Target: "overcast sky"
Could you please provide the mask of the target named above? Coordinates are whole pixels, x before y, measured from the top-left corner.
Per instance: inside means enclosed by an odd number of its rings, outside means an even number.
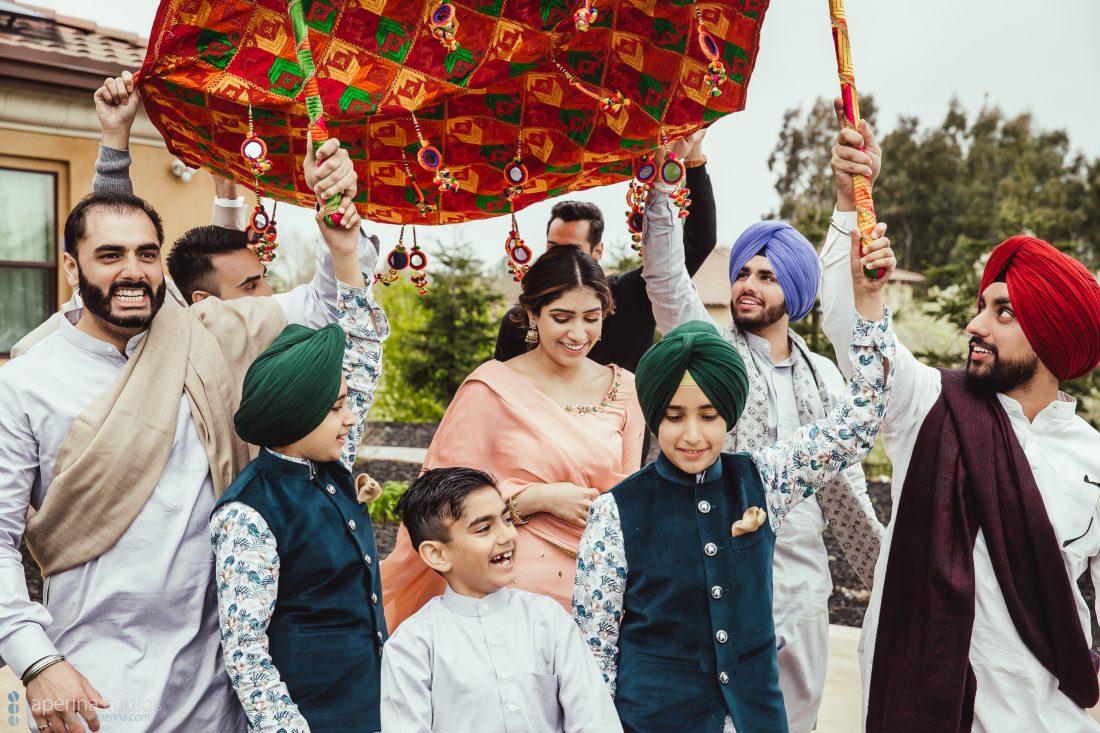
[[[986,104],[998,106],[1010,113],[1031,112],[1041,127],[1066,129],[1075,148],[1091,156],[1100,156],[1100,46],[1095,37],[1100,25],[1100,0],[956,0],[952,1],[846,0],[858,89],[876,96],[880,127],[890,129],[899,116],[915,116],[928,126],[940,123],[952,97],[958,97],[970,113]],[[775,207],[774,177],[765,163],[776,142],[785,109],[810,106],[817,97],[836,95],[837,83],[826,0],[773,0],[766,15],[757,65],[750,83],[746,110],[716,122],[707,136],[706,149],[719,207],[719,242],[728,244],[747,226]],[[113,0],[92,4],[84,0],[27,0],[65,13],[148,36],[156,7],[147,0]],[[627,236],[623,220],[625,184],[576,194],[599,204],[606,214],[610,242]],[[497,260],[509,226],[506,217],[464,225],[464,235],[475,242],[483,259]],[[530,243],[539,243],[551,203],[530,206],[519,216],[521,232]],[[396,227],[377,227],[386,247],[396,243]],[[433,238],[429,229],[420,229],[422,239]]]

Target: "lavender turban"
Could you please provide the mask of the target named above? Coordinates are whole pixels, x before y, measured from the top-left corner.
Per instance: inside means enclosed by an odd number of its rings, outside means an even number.
[[[752,225],[737,239],[731,251],[729,271],[731,286],[747,262],[756,255],[764,255],[769,261],[785,298],[788,316],[792,322],[802,319],[811,311],[817,297],[820,279],[820,266],[815,249],[806,238],[788,223],[781,221],[763,221]]]

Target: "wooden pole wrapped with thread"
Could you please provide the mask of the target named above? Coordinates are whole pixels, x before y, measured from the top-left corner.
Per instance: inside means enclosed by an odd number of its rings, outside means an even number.
[[[288,9],[295,36],[297,57],[304,79],[303,86],[309,121],[309,128],[314,154],[329,138],[324,120],[324,112],[316,77],[316,67],[312,56],[307,25],[304,20],[302,0],[288,0]],[[338,225],[341,217],[338,211],[341,199],[338,194],[326,200],[323,205],[326,222],[333,226]]]
[[[843,0],[829,0],[831,22],[843,108],[843,126],[858,130],[860,120],[858,98]],[[871,183],[864,175],[853,174],[854,199],[858,226],[862,234],[864,249],[877,222],[872,195]],[[871,279],[878,279],[883,274],[879,268],[864,268],[864,274]]]

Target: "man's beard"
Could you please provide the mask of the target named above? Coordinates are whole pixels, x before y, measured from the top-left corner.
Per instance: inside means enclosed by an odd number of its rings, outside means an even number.
[[[731,315],[735,324],[741,329],[747,331],[754,331],[769,327],[779,321],[786,314],[785,305],[769,306],[765,304],[758,314],[750,316],[739,316],[736,305],[736,300],[730,302]]]
[[[100,288],[86,279],[78,265],[78,279],[80,295],[85,309],[100,319],[118,328],[131,329],[143,329],[148,327],[164,302],[166,294],[166,284],[162,282],[155,294],[147,283],[119,281],[112,284],[106,293]],[[111,306],[114,295],[118,289],[140,289],[150,298],[150,311],[148,315],[117,315],[112,312]]]
[[[991,351],[992,363],[989,367],[983,367],[981,373],[977,372],[972,359],[972,350],[969,355],[965,376],[967,386],[977,392],[985,394],[1008,393],[1031,380],[1036,374],[1039,362],[1038,356],[1034,354],[1021,360],[1001,360],[996,348],[976,338],[972,338],[970,342],[971,349],[976,345]]]

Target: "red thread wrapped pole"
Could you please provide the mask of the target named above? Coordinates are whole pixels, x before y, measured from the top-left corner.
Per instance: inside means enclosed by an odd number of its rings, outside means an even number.
[[[308,30],[304,20],[302,5],[302,0],[288,0],[288,9],[295,35],[297,57],[304,79],[305,102],[309,118],[309,126],[314,154],[329,139],[324,119],[323,107],[316,78],[316,69],[311,51]],[[338,194],[326,200],[323,205],[326,222],[334,227],[339,224],[341,218],[338,211],[341,199]]]
[[[860,120],[857,89],[855,85],[854,72],[843,0],[829,0],[832,31],[843,104],[844,116],[843,125],[858,130]],[[870,181],[863,175],[853,174],[854,199],[858,226],[862,234],[863,245],[860,250],[865,252],[865,246],[870,240],[870,236],[877,223]],[[871,279],[877,279],[883,275],[880,268],[864,268],[864,275]]]

